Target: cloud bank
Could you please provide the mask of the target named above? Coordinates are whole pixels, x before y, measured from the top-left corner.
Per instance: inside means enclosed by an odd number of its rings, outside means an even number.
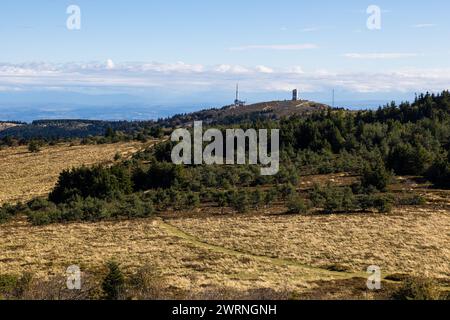
[[[171,63],[119,63],[109,60],[105,62],[52,64],[48,63],[0,64],[0,91],[14,92],[35,90],[72,91],[101,91],[125,93],[131,90],[146,90],[157,89],[171,91],[181,94],[185,92],[226,91],[237,81],[243,84],[248,92],[261,93],[275,91],[289,91],[295,88],[307,93],[326,92],[332,88],[355,93],[438,91],[449,88],[450,78],[450,70],[442,69],[405,69],[373,73],[365,72],[335,72],[327,70],[307,70],[298,65],[287,68],[277,68],[262,65],[246,66],[225,64],[208,66],[181,62]],[[367,58],[378,59],[399,57],[396,53],[385,56],[365,56],[351,55],[350,58]]]

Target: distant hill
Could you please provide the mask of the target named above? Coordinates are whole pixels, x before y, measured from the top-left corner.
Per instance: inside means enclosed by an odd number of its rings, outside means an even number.
[[[187,114],[180,114],[158,122],[168,126],[182,126],[190,123],[193,121],[204,121],[211,124],[223,124],[239,122],[246,119],[250,120],[260,118],[267,118],[278,119],[282,117],[289,117],[295,115],[305,115],[320,111],[324,111],[331,108],[330,106],[323,104],[305,100],[291,101],[285,100],[287,101],[276,101],[264,102],[243,106],[236,107],[234,106],[228,106],[218,109],[214,109],[204,110]]]
[[[96,136],[103,135],[108,128],[126,133],[132,134],[153,126],[170,127],[192,125],[192,122],[201,120],[209,124],[229,124],[236,123],[247,120],[253,120],[261,118],[268,119],[277,119],[294,115],[301,115],[326,110],[331,107],[324,104],[303,100],[297,101],[279,101],[263,102],[240,107],[228,106],[221,108],[212,109],[177,115],[156,121],[151,120],[145,121],[113,121],[91,120],[38,120],[34,121],[30,124],[22,123],[0,122],[0,139],[8,136],[20,139],[29,139],[40,138],[47,139],[84,138],[90,136]]]
[[[11,128],[16,127],[22,125],[24,125],[24,123],[16,122],[4,122],[0,121],[0,131],[2,131]]]
[[[141,129],[154,125],[154,121],[137,121],[133,122],[127,121],[108,121],[86,120],[42,120],[34,121],[30,124],[25,124],[6,127],[2,130],[0,130],[0,139],[8,136],[20,139],[31,139],[35,138],[52,139],[56,138],[60,139],[71,138],[84,138],[90,136],[97,136],[105,134],[106,130],[110,128],[116,131],[121,131],[127,133],[133,133]]]

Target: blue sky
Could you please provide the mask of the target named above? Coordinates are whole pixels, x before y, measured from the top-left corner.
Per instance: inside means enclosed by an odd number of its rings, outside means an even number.
[[[298,87],[305,97],[325,101],[334,87],[342,100],[402,99],[418,91],[450,89],[450,21],[448,17],[450,2],[446,0],[408,1],[319,0],[315,1],[287,0],[272,1],[264,0],[183,0],[131,0],[127,1],[85,0],[2,0],[0,7],[0,104],[13,97],[19,101],[22,93],[48,93],[50,104],[54,92],[76,92],[82,94],[126,95],[141,99],[142,103],[226,103],[235,82],[239,81],[249,102],[272,97],[283,98],[291,89]],[[81,8],[81,30],[67,30],[67,7],[74,4]],[[369,30],[366,25],[369,14],[365,11],[370,4],[381,7],[381,30]]]

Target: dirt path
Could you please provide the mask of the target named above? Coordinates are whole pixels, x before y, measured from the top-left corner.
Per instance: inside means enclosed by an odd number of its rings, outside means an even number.
[[[177,237],[187,241],[192,244],[200,248],[209,250],[218,253],[226,254],[234,256],[238,258],[243,257],[249,258],[261,262],[267,263],[278,266],[291,266],[311,272],[318,276],[331,277],[337,280],[343,280],[357,278],[366,278],[370,275],[366,274],[368,273],[358,272],[333,271],[300,263],[293,260],[277,258],[253,254],[254,253],[240,251],[208,243],[196,237],[185,232],[162,219],[157,219],[157,226],[166,232],[169,236]],[[450,286],[440,285],[440,289],[444,291],[450,291]],[[383,282],[390,283],[399,283],[398,281],[388,280],[383,277]]]
[[[192,235],[188,234],[176,227],[161,219],[158,219],[157,223],[159,227],[169,234],[169,235],[183,239],[196,246],[205,249],[210,250],[214,252],[226,254],[238,257],[244,257],[256,260],[261,262],[268,263],[278,266],[292,266],[314,272],[315,274],[325,276],[332,277],[336,279],[348,279],[358,277],[366,278],[369,274],[358,272],[338,272],[303,264],[293,260],[269,257],[267,256],[258,255],[248,252],[244,252],[208,243]]]

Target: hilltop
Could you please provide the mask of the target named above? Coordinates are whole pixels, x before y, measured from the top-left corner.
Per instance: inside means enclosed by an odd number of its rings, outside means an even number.
[[[241,107],[233,108],[235,107],[227,107],[223,110],[225,115],[239,115],[257,112],[274,114],[278,117],[289,116],[308,113],[327,110],[329,106],[311,101],[305,100],[291,101],[285,100],[287,101],[279,101],[263,102]]]
[[[21,123],[15,122],[6,122],[0,121],[0,131],[1,131],[11,128],[16,127],[22,125]]]
[[[176,115],[170,118],[158,121],[162,125],[172,126],[176,125],[181,126],[197,121],[204,121],[210,123],[222,124],[232,122],[239,122],[248,119],[266,118],[267,119],[278,119],[284,117],[289,117],[295,115],[303,115],[310,114],[314,112],[324,111],[332,108],[328,105],[306,100],[296,100],[298,101],[287,100],[283,101],[275,101],[263,102],[242,106],[226,106],[220,109],[216,108],[185,114]]]

